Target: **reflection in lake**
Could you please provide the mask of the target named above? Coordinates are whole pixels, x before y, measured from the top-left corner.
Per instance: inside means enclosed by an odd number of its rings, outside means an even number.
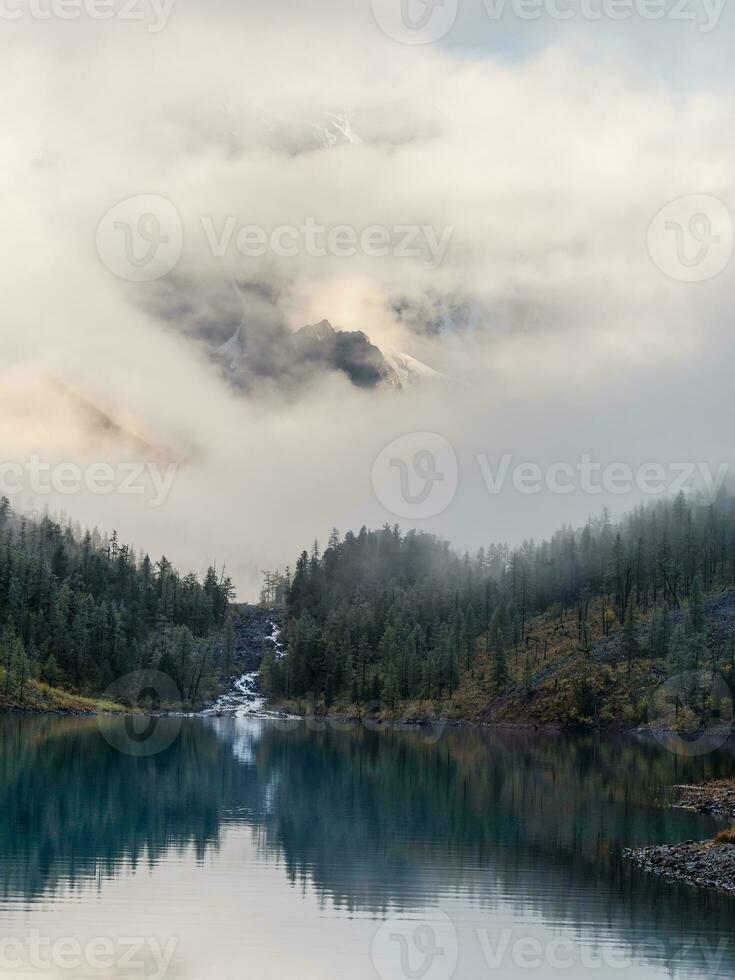
[[[381,920],[396,915],[420,922],[428,909],[443,909],[456,928],[460,950],[455,977],[559,975],[546,960],[532,972],[507,955],[499,971],[490,969],[480,936],[496,948],[503,938],[534,937],[543,945],[560,936],[572,938],[575,950],[567,972],[607,977],[621,975],[611,958],[595,959],[595,949],[617,950],[636,976],[732,976],[735,964],[731,938],[735,901],[645,876],[621,859],[621,849],[632,844],[709,837],[718,825],[713,819],[660,806],[658,787],[732,771],[732,747],[692,761],[675,757],[655,742],[546,735],[522,731],[482,732],[447,730],[437,742],[421,731],[314,730],[305,725],[244,718],[159,719],[159,725],[182,727],[172,746],[156,755],[136,757],[119,752],[100,734],[96,719],[9,716],[1,719],[0,934],[23,938],[31,929],[55,936],[150,935],[177,940],[169,977],[242,976],[245,963],[260,977],[378,977],[370,950]],[[90,975],[147,975],[118,967]]]

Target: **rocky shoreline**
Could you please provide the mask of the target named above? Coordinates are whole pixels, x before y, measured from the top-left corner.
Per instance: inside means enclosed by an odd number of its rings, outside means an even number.
[[[673,805],[678,808],[696,811],[702,813],[735,818],[735,780],[718,780],[699,785],[681,785],[674,787],[677,793],[676,801]]]
[[[686,841],[678,844],[627,849],[622,853],[641,869],[674,880],[683,881],[698,887],[711,888],[735,896],[735,843],[727,843],[719,844],[713,841],[696,842]]]
[[[735,896],[735,831],[726,831],[711,841],[685,841],[681,843],[626,849],[623,853],[636,867],[672,880],[684,881],[697,887],[710,888]],[[735,818],[735,780],[717,780],[704,784],[675,786],[676,796],[672,806],[712,815]]]

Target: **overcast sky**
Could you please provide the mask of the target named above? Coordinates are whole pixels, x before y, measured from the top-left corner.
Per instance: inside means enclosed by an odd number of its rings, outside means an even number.
[[[329,532],[394,521],[444,534],[460,549],[551,534],[563,522],[580,523],[607,504],[618,514],[659,491],[658,468],[640,474],[642,464],[663,466],[667,490],[684,464],[715,467],[731,458],[733,117],[730,75],[733,13],[713,0],[506,0],[475,0],[426,8],[420,0],[241,2],[117,3],[5,0],[0,18],[0,79],[4,103],[0,182],[3,203],[0,440],[1,461],[120,465],[135,459],[177,472],[161,506],[151,507],[151,492],[16,494],[15,503],[64,511],[194,570],[225,561],[244,598],[256,594],[259,569],[292,563],[300,549]],[[364,330],[375,343],[409,353],[454,380],[402,392],[357,390],[342,376],[325,376],[299,391],[267,383],[247,394],[232,391],[206,352],[243,320],[243,338],[284,324],[292,330],[326,317],[338,328]],[[598,493],[583,485],[579,467],[587,456],[601,470],[614,462],[630,467]],[[307,225],[342,230],[330,244],[310,241]],[[99,428],[89,405],[118,426]],[[507,472],[498,494],[487,483]]]

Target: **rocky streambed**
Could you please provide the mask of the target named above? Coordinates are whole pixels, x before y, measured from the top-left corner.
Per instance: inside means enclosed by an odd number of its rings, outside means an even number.
[[[265,649],[273,649],[278,657],[284,656],[285,650],[282,640],[281,624],[282,620],[279,611],[241,604],[234,620],[234,636],[235,644],[233,664],[234,672],[228,680],[228,687],[213,704],[208,705],[202,713],[206,715],[246,716],[250,715],[283,717],[283,711],[271,711],[267,710],[267,700],[260,688],[259,670]]]

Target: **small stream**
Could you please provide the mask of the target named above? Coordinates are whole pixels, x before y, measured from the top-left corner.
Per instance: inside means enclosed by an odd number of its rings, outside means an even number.
[[[231,690],[219,697],[212,708],[208,710],[205,714],[224,715],[242,717],[247,716],[280,717],[283,713],[271,711],[266,708],[267,700],[260,690],[259,679],[259,670],[250,670],[240,675],[234,680]],[[261,637],[261,641],[273,643],[278,659],[286,654],[281,638],[283,632],[278,625],[269,620],[270,634]]]

